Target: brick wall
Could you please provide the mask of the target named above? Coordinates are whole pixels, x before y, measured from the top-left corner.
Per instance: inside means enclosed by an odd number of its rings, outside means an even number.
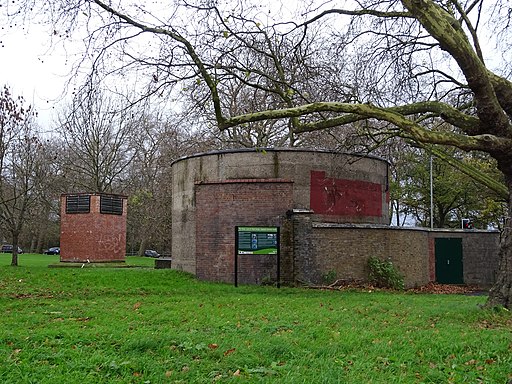
[[[405,283],[407,287],[422,285],[429,282],[429,254],[427,245],[428,235],[422,231],[391,230],[387,227],[346,227],[329,224],[323,224],[315,223],[312,229],[312,252],[316,257],[316,277],[309,270],[309,273],[316,283],[321,283],[324,276],[334,272],[337,279],[350,280],[367,280],[368,275],[367,262],[368,258],[373,256],[392,261],[400,272],[405,276]]]
[[[435,280],[435,237],[462,237],[463,251],[463,267],[464,283],[482,286],[490,286],[494,281],[498,263],[499,236],[498,232],[453,230],[449,231],[432,230],[416,228],[391,227],[372,225],[355,225],[312,222],[309,213],[293,214],[294,234],[294,259],[295,277],[297,281],[318,284],[325,283],[324,277],[329,275],[344,280],[366,280],[368,276],[367,261],[370,256],[376,256],[384,260],[391,260],[404,277],[406,287],[421,286]]]
[[[283,264],[289,264],[291,259],[290,229],[286,222],[286,212],[292,207],[293,191],[293,183],[287,180],[279,179],[250,179],[197,183],[195,191],[196,215],[196,245],[196,274],[198,278],[215,281],[234,282],[235,232],[235,226],[281,226],[281,244],[282,280],[290,280],[290,274],[283,271],[290,271],[289,265],[283,268]],[[276,255],[245,255],[239,257],[238,280],[239,284],[254,283],[260,283],[265,280],[275,278],[276,274]]]
[[[443,236],[441,232],[426,229],[389,227],[387,163],[379,159],[324,152],[297,150],[238,150],[201,154],[179,160],[173,164],[173,203],[172,246],[173,268],[188,271],[203,279],[233,282],[234,268],[235,226],[281,226],[281,275],[283,281],[322,283],[322,277],[334,272],[339,279],[367,279],[366,263],[369,256],[392,260],[404,275],[407,287],[421,285],[435,280],[435,236]],[[460,233],[463,239],[464,257],[464,280],[470,284],[491,284],[494,280],[494,272],[497,268],[497,233],[487,235],[483,232]],[[275,260],[268,256],[244,256],[239,258],[241,283],[258,283],[270,275],[275,275]],[[326,210],[330,205],[317,207],[317,200],[327,190],[333,210],[338,204],[345,203],[338,215]],[[321,183],[312,190],[312,172],[322,172],[327,185]],[[358,194],[349,196],[343,185],[357,185]],[[452,236],[458,231],[449,231],[446,236]],[[364,199],[358,200],[362,191]]]
[[[61,262],[105,262],[124,261],[126,252],[126,216],[127,210],[126,197],[123,196],[123,214],[121,215],[100,213],[100,195],[91,194],[90,197],[90,213],[66,214],[66,195],[61,195],[61,232],[60,237],[61,253],[60,258]]]

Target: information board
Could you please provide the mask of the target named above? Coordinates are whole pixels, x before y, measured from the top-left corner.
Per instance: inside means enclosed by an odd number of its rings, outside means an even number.
[[[238,226],[235,229],[235,247],[236,249],[234,259],[234,283],[235,287],[238,286],[238,260],[239,256],[246,255],[250,256],[251,255],[276,255],[277,270],[276,273],[276,282],[278,289],[280,286],[280,231],[280,227]]]
[[[237,229],[237,253],[241,255],[259,254],[257,255],[278,254],[278,227],[249,227],[239,226]]]

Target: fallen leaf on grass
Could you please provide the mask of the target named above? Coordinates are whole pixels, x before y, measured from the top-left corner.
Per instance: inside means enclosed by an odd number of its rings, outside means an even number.
[[[441,284],[437,283],[429,283],[421,287],[413,288],[408,290],[409,292],[418,293],[444,294],[467,294],[476,293],[482,290],[478,286],[464,285]]]
[[[231,348],[233,349],[230,349],[226,351],[225,351],[223,355],[226,356],[227,356],[235,352],[236,348]]]
[[[213,350],[218,348],[218,345],[214,343],[212,343],[208,345],[208,348]]]
[[[138,310],[140,308],[141,304],[141,302],[138,302],[133,305],[133,310]]]
[[[234,372],[233,376],[240,376],[240,370],[238,369]]]
[[[89,317],[80,317],[78,318],[69,318],[69,320],[73,321],[86,322],[92,319]]]

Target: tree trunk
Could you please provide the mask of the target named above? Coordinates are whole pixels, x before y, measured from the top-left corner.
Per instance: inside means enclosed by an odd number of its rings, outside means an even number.
[[[11,266],[18,266],[18,235],[17,233],[13,233],[12,236],[12,253]]]
[[[501,236],[501,241],[499,254],[500,262],[499,268],[495,284],[490,290],[488,299],[486,305],[487,307],[502,306],[508,309],[512,309],[512,232],[511,228],[512,222],[512,175],[506,176],[509,192],[507,216]]]
[[[11,266],[18,266],[18,255],[17,248],[16,250],[13,246],[11,262]]]
[[[144,253],[146,249],[147,245],[147,241],[145,238],[140,241],[138,255],[140,256],[144,256]]]
[[[46,247],[45,241],[47,236],[46,235],[47,230],[45,229],[49,226],[47,222],[46,225],[42,225],[40,226],[35,239],[35,247],[31,249],[33,249],[36,253],[42,253],[44,247]]]

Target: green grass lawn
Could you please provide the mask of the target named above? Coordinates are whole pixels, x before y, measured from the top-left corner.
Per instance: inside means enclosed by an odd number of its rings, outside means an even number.
[[[512,317],[510,312],[479,309],[486,297],[477,296],[416,294],[358,291],[327,291],[249,286],[234,287],[230,285],[200,282],[187,274],[169,270],[146,268],[154,265],[154,259],[129,257],[127,263],[141,268],[47,268],[48,264],[57,262],[59,257],[40,255],[20,255],[20,267],[10,267],[10,254],[0,256],[0,301],[2,311],[0,333],[0,383],[9,383],[356,383],[507,383],[512,377]]]

